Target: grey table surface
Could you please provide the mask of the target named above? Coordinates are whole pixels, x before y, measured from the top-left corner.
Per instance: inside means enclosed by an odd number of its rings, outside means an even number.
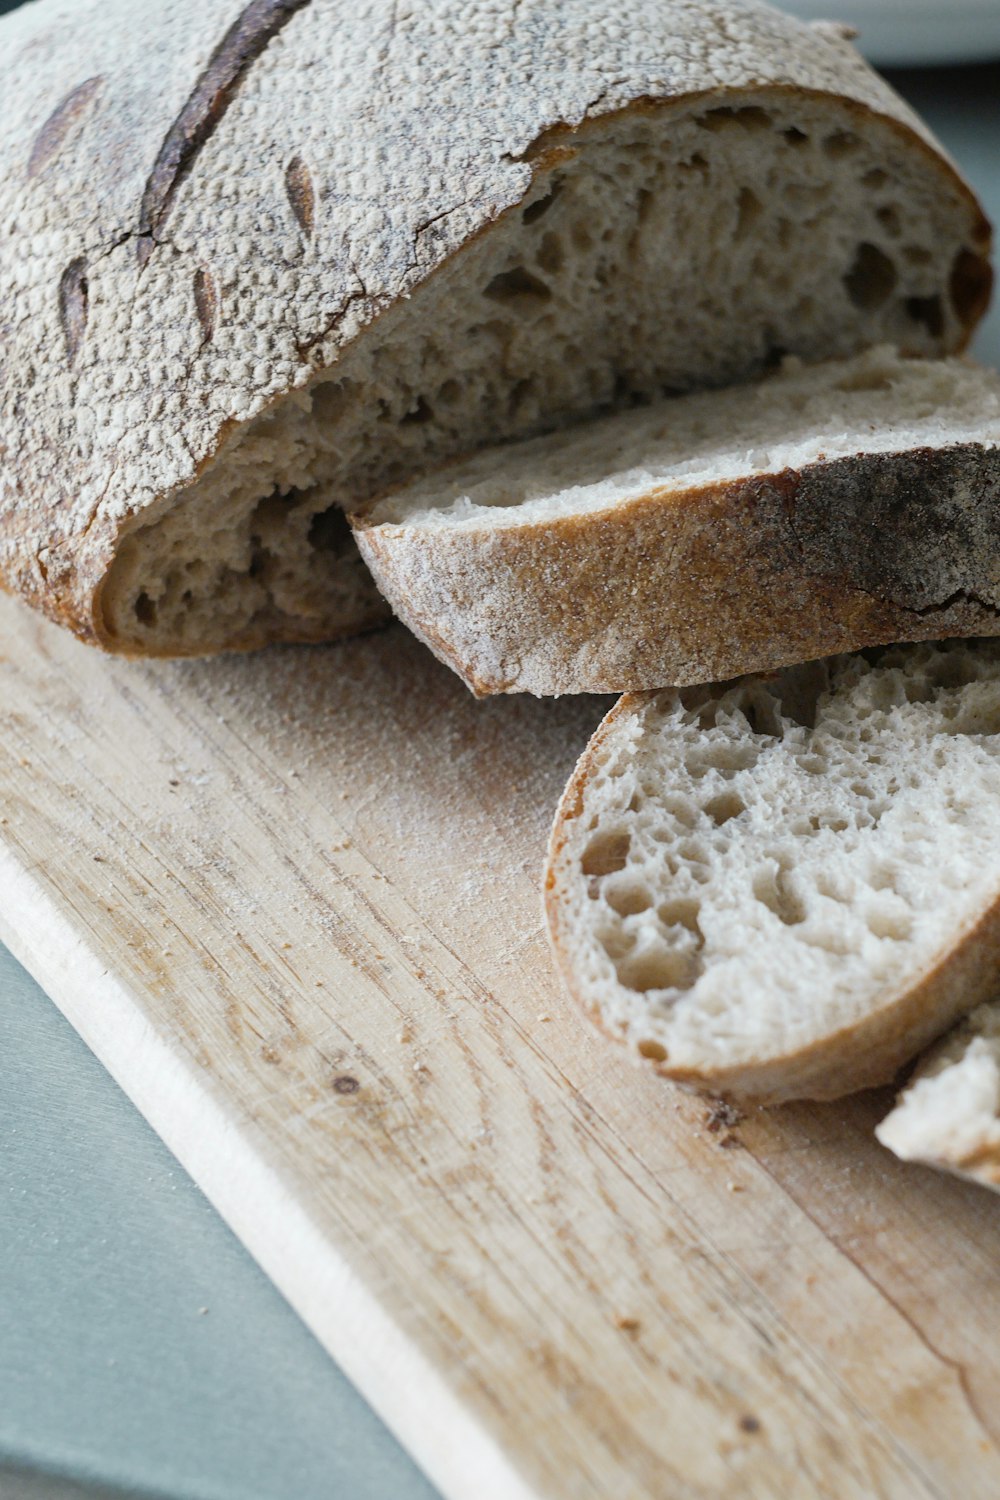
[[[434,1491],[238,1243],[210,1205],[34,982],[5,950],[0,947],[0,1500],[69,1500],[73,1497],[139,1495],[168,1500],[357,1500],[432,1500]],[[1000,66],[900,75],[896,84],[926,114],[982,195],[992,218],[1000,221]],[[1000,313],[993,313],[976,346],[981,358],[1000,365]]]

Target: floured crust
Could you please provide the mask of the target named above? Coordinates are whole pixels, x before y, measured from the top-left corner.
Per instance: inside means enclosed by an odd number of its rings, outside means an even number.
[[[816,1007],[814,1035],[804,1044],[776,1055],[741,1056],[730,1063],[701,1061],[698,1066],[681,1066],[660,1048],[629,1045],[629,1053],[638,1064],[697,1092],[765,1106],[797,1099],[830,1100],[855,1091],[892,1082],[904,1065],[996,991],[1000,966],[1000,888],[998,884],[978,910],[969,911],[921,973],[918,981],[890,995],[880,994],[870,1010],[850,1024],[824,1030],[821,995],[802,993],[802,1007]],[[572,773],[556,811],[545,865],[543,903],[555,966],[567,991],[598,1029],[619,1043],[626,1038],[610,1021],[607,1006],[581,978],[581,955],[572,917],[570,882],[579,877],[580,818],[595,810],[587,797],[609,740],[625,731],[649,695],[625,694],[603,719]],[[977,1159],[976,1169],[999,1171],[1000,1154],[991,1152]]]
[[[719,680],[890,641],[1000,634],[1000,451],[995,447],[965,442],[948,448],[867,454],[683,492],[654,489],[614,508],[532,524],[430,532],[403,525],[357,523],[358,544],[395,611],[479,694],[524,691],[540,694],[630,691]]]
[[[6,110],[0,147],[0,218],[9,227],[0,261],[0,301],[4,305],[0,573],[4,583],[85,638],[109,645],[99,594],[120,537],[154,505],[196,483],[238,428],[333,363],[378,317],[524,198],[535,172],[585,123],[631,108],[646,109],[716,89],[763,85],[847,96],[858,110],[890,119],[927,157],[927,173],[969,205],[969,243],[985,254],[989,231],[974,198],[913,116],[842,40],[756,6],[630,1],[611,18],[594,0],[490,6],[445,0],[401,15],[391,0],[347,10],[330,0],[256,0],[243,8],[217,0],[180,0],[154,8],[137,28],[129,0],[75,3],[41,0],[2,21]],[[980,312],[978,295],[966,300],[970,327]]]

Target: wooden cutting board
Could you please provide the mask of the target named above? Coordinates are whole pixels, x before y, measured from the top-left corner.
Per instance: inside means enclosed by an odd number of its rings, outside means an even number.
[[[685,1497],[995,1497],[1000,1490],[1000,1197],[896,1162],[872,1140],[886,1093],[821,1107],[795,1106],[715,1130],[705,1104],[637,1072],[583,1024],[553,983],[537,892],[547,827],[564,780],[605,705],[600,699],[478,702],[399,629],[334,648],[276,650],[245,659],[141,665],[105,660],[6,599],[0,603],[0,935],[47,989],[304,1318],[450,1500],[681,1500]]]

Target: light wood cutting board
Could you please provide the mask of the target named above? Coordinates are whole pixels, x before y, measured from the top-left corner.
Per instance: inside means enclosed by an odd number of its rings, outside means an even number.
[[[548,824],[564,781],[605,705],[601,699],[476,701],[398,628],[336,648],[276,650],[245,659],[141,665],[105,660],[6,599],[0,603],[0,936],[48,990],[305,1319],[450,1500],[681,1500],[685,1497],[996,1497],[1000,1486],[1000,1198],[891,1159],[871,1137],[888,1095],[748,1116],[733,1130],[711,1130],[706,1105],[638,1072],[584,1026],[555,986],[540,921],[538,883]]]

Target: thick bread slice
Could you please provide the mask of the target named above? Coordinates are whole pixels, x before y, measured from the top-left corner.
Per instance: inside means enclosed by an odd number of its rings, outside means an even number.
[[[815,367],[791,361],[771,379],[726,390],[693,394],[474,457],[385,497],[355,521],[361,551],[394,609],[477,693],[625,691],[716,680],[889,641],[1000,633],[1000,376],[963,361],[905,360],[885,349]]]
[[[970,1179],[1000,1191],[1000,1001],[980,1007],[922,1059],[890,1115],[875,1129],[878,1140],[903,1160],[922,1162]]]
[[[599,727],[571,779],[555,819],[545,883],[546,910],[556,961],[569,990],[599,1024],[660,1073],[700,1090],[770,1103],[793,1098],[825,1099],[890,1080],[903,1063],[996,989],[1000,966],[1000,641],[920,645],[839,658],[729,684],[623,698]]]
[[[468,447],[518,437],[668,389],[729,382],[763,368],[779,349],[815,358],[888,340],[925,355],[961,348],[989,296],[988,228],[973,195],[915,118],[833,27],[813,29],[751,0],[623,0],[611,11],[599,0],[437,0],[402,8],[392,0],[249,0],[74,0],[39,0],[0,21],[0,223],[2,333],[0,577],[85,637],[117,651],[180,653],[326,636],[373,607],[368,586],[345,542],[339,510]]]

